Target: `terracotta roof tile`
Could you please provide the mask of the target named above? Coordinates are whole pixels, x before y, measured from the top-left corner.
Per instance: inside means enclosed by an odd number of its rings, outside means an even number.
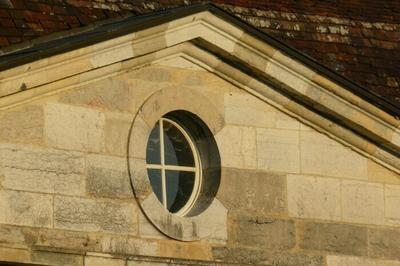
[[[321,1],[309,0],[296,1],[292,0],[270,1],[248,0],[214,0],[216,4],[262,30],[282,40],[313,57],[322,63],[364,87],[377,93],[396,105],[400,105],[400,19],[400,1],[352,0]],[[95,21],[122,15],[128,12],[132,14],[140,14],[162,9],[184,5],[196,2],[205,2],[198,0],[163,0],[159,1],[137,0],[96,0],[92,1],[82,0],[8,0],[0,2],[0,47],[4,47],[54,32],[83,26]]]

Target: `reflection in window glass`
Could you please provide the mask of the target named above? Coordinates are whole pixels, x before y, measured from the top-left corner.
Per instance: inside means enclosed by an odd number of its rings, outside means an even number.
[[[192,194],[193,189],[195,180],[195,172],[171,171],[166,170],[166,180],[167,202],[167,209],[174,213],[180,210],[187,202]]]
[[[165,164],[170,165],[190,166],[194,166],[194,160],[192,151],[188,142],[185,137],[180,130],[168,121],[163,121],[164,135],[165,157]]]
[[[160,148],[160,133],[159,122],[157,122],[157,123],[152,130],[148,140],[146,152],[146,163],[149,164],[160,164],[161,160],[160,155],[161,155]]]
[[[162,183],[161,170],[153,169],[148,169],[148,174],[152,188],[157,197],[160,202],[162,202]]]

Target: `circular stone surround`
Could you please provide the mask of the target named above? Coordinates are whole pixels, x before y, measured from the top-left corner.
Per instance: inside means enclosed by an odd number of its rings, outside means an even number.
[[[193,241],[211,237],[221,231],[226,231],[226,220],[227,210],[215,197],[219,185],[220,171],[218,150],[212,150],[211,161],[218,161],[218,169],[212,168],[213,170],[205,176],[199,197],[194,206],[185,216],[180,216],[172,214],[162,205],[153,191],[148,177],[146,165],[146,148],[148,139],[152,129],[158,120],[165,115],[169,113],[184,113],[191,114],[203,122],[209,130],[211,136],[220,131],[224,125],[224,121],[223,117],[215,106],[204,96],[193,89],[184,87],[168,87],[157,91],[147,98],[136,115],[133,122],[129,137],[128,156],[129,172],[134,192],[139,204],[146,216],[152,223],[156,227],[163,233],[168,236],[175,239],[185,241]]]

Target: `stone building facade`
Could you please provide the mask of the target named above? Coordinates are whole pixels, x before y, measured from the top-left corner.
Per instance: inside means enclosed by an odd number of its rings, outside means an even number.
[[[335,79],[291,52],[231,21],[209,6],[175,10],[183,15],[171,18],[161,12],[155,23],[145,22],[148,26],[88,44],[24,61],[17,50],[6,59],[9,64],[23,60],[0,74],[0,261],[33,265],[282,265],[355,265],[400,266],[400,140],[399,121],[388,111],[348,88],[340,78]],[[186,215],[176,215],[168,211],[157,198],[147,165],[149,137],[158,120],[167,114],[174,114],[192,136],[196,135],[185,123],[190,120],[186,114],[207,129],[207,138],[193,141],[202,154],[198,157],[213,167],[203,168],[199,194]],[[121,27],[131,27],[130,21],[121,20]],[[37,45],[46,45],[58,39],[44,40]],[[83,39],[90,38],[90,31],[82,31]]]

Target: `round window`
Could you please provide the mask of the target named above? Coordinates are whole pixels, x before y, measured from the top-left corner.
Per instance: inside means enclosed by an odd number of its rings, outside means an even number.
[[[226,239],[226,232],[227,210],[219,200],[217,194],[221,178],[221,162],[218,147],[214,137],[224,126],[224,120],[219,110],[200,94],[189,88],[180,88],[168,87],[153,94],[144,102],[134,119],[130,130],[128,152],[128,166],[132,187],[136,198],[145,216],[159,231],[172,238],[184,241],[194,241],[209,237],[213,239]]]
[[[191,209],[198,196],[201,182],[201,161],[197,150],[191,137],[185,128],[176,121],[169,118],[164,117],[159,120],[151,131],[147,145],[146,154],[146,164],[148,174],[152,188],[158,199],[167,210],[174,214],[183,216]]]

